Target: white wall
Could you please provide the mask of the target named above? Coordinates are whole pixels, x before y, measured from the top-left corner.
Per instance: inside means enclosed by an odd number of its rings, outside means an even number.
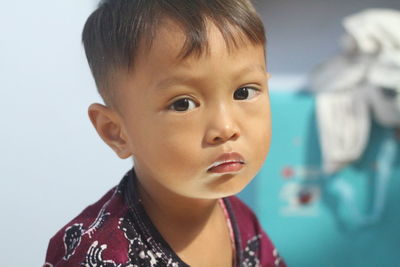
[[[91,125],[87,115],[88,104],[99,100],[86,60],[80,38],[84,22],[95,5],[95,1],[70,0],[10,1],[0,0],[0,7],[0,151],[0,202],[2,207],[0,213],[0,262],[2,267],[21,266],[39,266],[43,264],[48,240],[61,227],[118,182],[130,165],[130,161],[123,161],[116,157],[97,135]]]
[[[95,5],[96,0],[68,0],[12,1],[0,0],[0,158],[0,202],[2,206],[0,213],[0,261],[2,267],[23,266],[39,266],[43,263],[48,240],[58,229],[80,212],[83,208],[97,199],[120,180],[125,171],[131,166],[130,162],[120,160],[97,136],[87,117],[87,108],[90,103],[99,101],[92,78],[87,65],[80,39],[83,24]],[[271,71],[283,80],[294,85],[299,76],[304,76],[312,66],[337,49],[337,38],[341,31],[339,23],[341,17],[375,3],[400,7],[399,0],[329,1],[303,0],[274,0],[268,1],[258,0],[259,9],[265,16],[269,38],[269,63]]]

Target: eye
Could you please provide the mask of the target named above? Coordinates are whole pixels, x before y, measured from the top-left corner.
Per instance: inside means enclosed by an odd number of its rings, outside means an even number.
[[[169,108],[171,110],[182,112],[190,110],[195,108],[196,107],[196,103],[192,100],[188,98],[182,98],[178,100],[177,100],[170,105]]]
[[[238,88],[234,93],[234,99],[237,100],[243,100],[250,99],[254,98],[258,94],[260,90],[252,87],[240,87],[242,88]]]

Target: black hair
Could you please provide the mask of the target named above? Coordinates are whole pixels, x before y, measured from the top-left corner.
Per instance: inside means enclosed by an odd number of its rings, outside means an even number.
[[[185,42],[180,55],[182,59],[192,55],[200,55],[208,49],[206,22],[208,20],[215,24],[220,31],[226,43],[228,49],[238,46],[237,33],[239,32],[252,43],[265,45],[266,41],[263,23],[249,0],[102,0],[97,8],[88,18],[83,29],[82,38],[88,62],[96,83],[98,90],[106,105],[113,106],[113,93],[111,78],[115,71],[124,70],[128,71],[134,66],[139,47],[149,49],[159,27],[164,19],[171,19],[180,26],[186,37]],[[145,46],[139,46],[144,42]]]

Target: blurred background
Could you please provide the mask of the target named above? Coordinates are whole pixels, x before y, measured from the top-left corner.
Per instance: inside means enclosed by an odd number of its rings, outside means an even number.
[[[310,90],[309,76],[318,65],[341,51],[339,40],[344,33],[342,18],[368,8],[390,8],[400,10],[400,2],[396,0],[351,0],[345,1],[285,0],[259,1],[254,2],[264,20],[268,36],[268,64],[272,77],[270,85],[273,116],[273,137],[270,154],[261,172],[245,191],[239,194],[257,213],[261,222],[289,266],[399,266],[400,232],[400,216],[399,203],[400,173],[399,144],[392,129],[371,119],[367,142],[361,155],[336,172],[325,173],[317,120],[317,98]],[[0,95],[2,102],[0,106],[1,121],[0,200],[3,206],[0,218],[0,260],[2,266],[39,266],[43,264],[49,238],[85,207],[101,197],[106,191],[116,184],[132,164],[129,160],[120,160],[98,137],[87,116],[87,108],[91,103],[100,101],[86,61],[80,37],[85,20],[95,7],[98,1],[12,1],[0,0]]]

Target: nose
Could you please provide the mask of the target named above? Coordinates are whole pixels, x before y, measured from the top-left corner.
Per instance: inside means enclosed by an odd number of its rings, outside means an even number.
[[[210,120],[205,137],[207,144],[214,145],[224,143],[230,140],[237,140],[240,136],[239,126],[237,125],[236,120],[234,114],[225,106],[220,105],[214,112],[211,112]]]

